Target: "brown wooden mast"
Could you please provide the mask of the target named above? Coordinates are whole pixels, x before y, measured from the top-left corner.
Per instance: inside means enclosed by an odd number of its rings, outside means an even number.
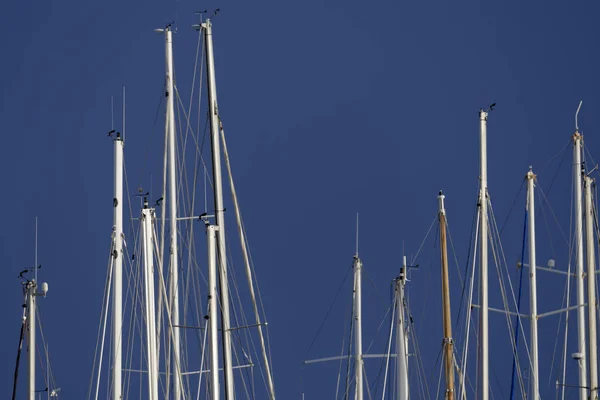
[[[440,231],[440,242],[441,262],[442,284],[443,326],[444,339],[443,343],[444,349],[444,355],[446,382],[446,394],[445,398],[448,400],[455,400],[454,392],[453,353],[454,345],[452,337],[450,297],[449,286],[449,277],[447,251],[446,232],[446,216],[444,206],[444,196],[440,190],[438,197],[439,203],[439,212],[438,212]]]

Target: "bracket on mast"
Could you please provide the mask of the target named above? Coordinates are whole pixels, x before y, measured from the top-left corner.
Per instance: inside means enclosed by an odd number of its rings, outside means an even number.
[[[34,272],[37,270],[41,269],[42,265],[40,263],[40,265],[28,268],[25,269],[20,272],[18,278],[22,279],[25,282],[29,282],[29,279],[28,279],[24,276],[25,274],[30,272]]]

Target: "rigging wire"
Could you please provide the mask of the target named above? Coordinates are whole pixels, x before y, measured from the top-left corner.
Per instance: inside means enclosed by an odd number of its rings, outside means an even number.
[[[420,253],[431,231],[431,230],[436,222],[438,217],[436,212],[436,214],[423,240],[420,245],[416,254],[413,258],[411,262],[411,264],[414,264]]]
[[[98,400],[98,394],[100,386],[100,380],[102,365],[102,361],[104,350],[105,337],[107,324],[108,310],[110,299],[110,288],[112,280],[113,264],[113,253],[112,240],[111,245],[107,271],[107,275],[105,283],[103,302],[104,308],[101,312],[101,319],[104,313],[104,322],[99,323],[97,344],[94,359],[94,366],[93,370],[94,372],[98,353],[98,347],[100,346],[99,352],[98,369],[95,396],[95,400]],[[92,392],[94,374],[92,373],[88,394],[88,399],[91,399],[91,390]],[[101,329],[102,331],[102,339],[99,341]]]
[[[479,204],[476,204],[473,213],[471,227],[471,231],[469,235],[470,239],[467,254],[464,274],[466,278],[468,276],[469,266],[475,268],[476,259],[474,257],[472,262],[470,265],[470,256],[472,250],[476,253],[475,247],[477,244],[477,240],[479,225]],[[467,281],[462,285],[461,298],[459,304],[459,311],[455,320],[455,329],[457,329],[460,322],[461,314],[465,298],[465,294],[467,287],[468,282]],[[468,305],[470,314],[471,303],[471,299],[469,299],[469,303]]]
[[[24,337],[25,328],[26,324],[27,306],[27,296],[26,294],[23,306],[23,314],[21,319],[21,323],[19,343],[17,352],[15,369],[14,373],[13,384],[12,400],[16,400],[17,387],[18,375],[19,369],[20,359]]]
[[[501,236],[504,229],[510,217],[518,199],[524,186],[526,181],[525,182],[525,178],[521,183],[521,185],[515,197],[514,198],[510,208],[506,217],[503,223],[499,232],[499,236]]]
[[[514,304],[516,305],[517,301],[509,274],[508,265],[506,261],[496,222],[495,216],[492,207],[491,200],[488,199],[488,203],[490,212],[490,240],[492,254],[496,268],[503,303],[505,310],[505,316],[511,340],[512,350],[516,360],[520,378],[520,364],[512,334],[512,321],[510,317],[510,306],[507,294],[506,287],[501,269],[503,267],[506,269],[505,274],[507,278],[511,296]],[[525,341],[525,348],[528,359],[531,366],[531,358],[527,342]],[[522,393],[524,397],[526,392],[522,380],[520,380]],[[525,333],[521,325],[521,331],[525,339]],[[516,316],[521,319],[521,314]]]
[[[525,248],[527,236],[527,228],[528,214],[529,210],[526,209],[525,214],[524,226],[523,231],[523,237],[521,255],[521,264],[519,278],[518,294],[517,305],[517,314],[520,315],[520,310],[522,290],[522,282],[524,266],[524,260]],[[514,398],[514,387],[516,370],[516,358],[517,357],[513,356],[511,380],[510,392],[509,396],[511,400]],[[516,325],[515,329],[514,338],[516,350],[518,350],[518,339],[519,337],[518,332],[520,323],[520,319],[518,316],[516,319]],[[530,266],[530,268],[536,268],[536,266]]]
[[[305,354],[305,359],[307,358],[310,351],[314,345],[318,336],[320,333],[333,308],[334,305],[342,289],[345,282],[348,277],[349,273],[352,269],[352,266],[350,266],[345,275],[334,297],[333,301],[330,305],[326,313],[324,318],[320,324],[314,337],[310,344],[308,349]]]
[[[396,304],[395,300],[391,316],[391,320],[389,336],[385,361],[385,365],[384,380],[382,392],[382,400],[384,400],[386,389],[388,373],[389,362],[391,355],[391,344],[394,331],[395,322],[396,314],[395,316],[396,310]],[[400,357],[400,353],[395,356]],[[397,335],[401,334],[397,331]],[[379,375],[377,379],[379,379]]]
[[[415,334],[415,330],[413,326],[413,329],[409,329],[411,335],[414,343],[415,353],[417,361],[417,368],[418,374],[421,378],[421,384],[423,393],[423,397],[429,399],[431,398],[430,392],[426,378],[426,375],[417,337]],[[406,307],[408,312],[410,324],[411,325],[415,325],[410,310],[410,306],[408,300],[406,302]]]
[[[455,264],[461,287],[464,286],[463,276],[462,275],[460,269],[460,264],[458,260],[457,253],[454,246],[447,217],[446,218],[446,229],[447,233],[451,246],[451,248],[454,259]]]
[[[563,385],[561,389],[561,395],[563,400],[565,395],[565,386],[567,366],[566,362],[567,356],[567,349],[568,329],[570,296],[571,282],[571,262],[573,259],[575,249],[574,245],[575,237],[573,234],[573,216],[574,212],[570,212],[569,233],[570,237],[567,243],[570,249],[569,253],[569,257],[567,273],[567,297],[566,295],[567,303],[567,308],[565,314],[565,329],[563,351],[562,379]],[[574,209],[574,178],[571,181],[570,211]]]
[[[461,389],[461,394],[460,398],[462,399],[466,398],[465,378],[467,374],[466,365],[467,367],[468,349],[470,328],[473,317],[471,315],[473,296],[473,292],[475,277],[475,265],[477,254],[477,248],[479,229],[480,217],[480,213],[476,211],[476,219],[474,233],[474,241],[472,263],[468,302],[466,306],[468,309],[467,311],[465,333],[465,341],[463,349],[463,353],[462,362],[463,362],[462,369],[463,373],[460,385]],[[476,378],[475,387],[475,394],[477,389],[477,380]],[[478,200],[477,207],[477,211],[479,210],[480,204]],[[467,260],[467,268],[469,264]],[[468,271],[465,271],[465,276]]]

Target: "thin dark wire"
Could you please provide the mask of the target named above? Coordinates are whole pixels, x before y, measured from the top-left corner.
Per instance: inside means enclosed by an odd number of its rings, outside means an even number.
[[[539,171],[544,172],[549,165],[554,159],[560,155],[560,153],[564,151],[563,156],[564,159],[564,154],[566,154],[566,151],[569,147],[571,143],[571,139],[568,140],[568,141],[562,149],[557,152],[554,156],[550,158],[542,168],[542,169]],[[560,169],[560,165],[559,168],[557,169]],[[562,160],[561,163],[562,165]]]
[[[350,391],[350,377],[351,365],[350,361],[351,355],[352,340],[354,331],[354,326],[353,322],[354,320],[354,316],[355,308],[354,310],[354,303],[351,308],[351,313],[349,333],[348,344],[348,352],[347,350],[348,355],[347,364],[346,377],[344,397],[345,400],[348,400],[348,396]]]
[[[414,264],[420,253],[424,245],[424,244],[428,237],[433,226],[437,220],[438,219],[437,212],[435,216],[433,219],[432,223],[431,223],[429,228],[416,254],[413,258],[411,262],[411,264],[415,265]]]
[[[362,272],[363,274],[367,279],[371,285],[375,290],[375,292],[377,296],[382,302],[383,304],[387,305],[388,303],[389,302],[385,300],[379,291],[377,287],[366,271],[366,270],[363,269]]]
[[[349,273],[353,268],[353,263],[352,265],[348,270],[341,284],[340,285],[336,294],[333,301],[330,306],[313,339],[308,349],[305,354],[305,358],[307,357],[310,351],[314,345],[318,336],[320,333],[333,308],[334,305],[342,289],[345,282],[348,277]]]
[[[499,236],[501,236],[504,229],[505,228],[508,221],[519,197],[523,188],[525,182],[524,178],[519,189],[513,201],[506,218],[505,219],[503,223],[499,232]]]
[[[469,247],[467,253],[467,259],[465,267],[465,271],[464,276],[466,277],[468,276],[470,261],[470,255],[473,247],[476,216],[478,215],[479,201],[475,206],[473,214],[471,227]],[[459,329],[459,324],[462,312],[464,301],[468,280],[466,280],[462,286],[462,290],[461,297],[459,304],[459,311],[456,318],[455,323],[455,329]]]
[[[560,171],[563,164],[566,158],[566,153],[567,155],[566,149],[567,151],[568,147],[567,145],[563,154],[563,157],[555,173],[550,185],[548,189],[548,195],[549,195],[553,185],[554,184],[557,177],[559,171]]]

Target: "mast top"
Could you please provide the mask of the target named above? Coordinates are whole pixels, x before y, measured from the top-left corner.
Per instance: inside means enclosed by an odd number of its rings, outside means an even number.
[[[533,173],[532,166],[529,166],[529,170],[526,175],[526,179],[535,179],[536,175]]]
[[[581,140],[583,135],[579,132],[578,119],[578,115],[580,111],[582,104],[583,101],[581,100],[576,111],[575,116],[575,126],[576,128],[574,133],[572,137],[574,144],[576,144]]]
[[[165,28],[160,28],[154,29],[154,32],[160,33],[172,31],[171,27],[174,23],[174,21],[173,21],[166,24]]]
[[[438,195],[439,207],[439,213],[443,215],[445,215],[445,211],[444,204],[445,194],[444,196],[441,190],[440,190]]]
[[[495,106],[496,106],[496,103],[492,103],[486,110],[480,109],[479,113],[480,119],[481,120],[487,120],[487,117],[490,111],[493,111]]]

